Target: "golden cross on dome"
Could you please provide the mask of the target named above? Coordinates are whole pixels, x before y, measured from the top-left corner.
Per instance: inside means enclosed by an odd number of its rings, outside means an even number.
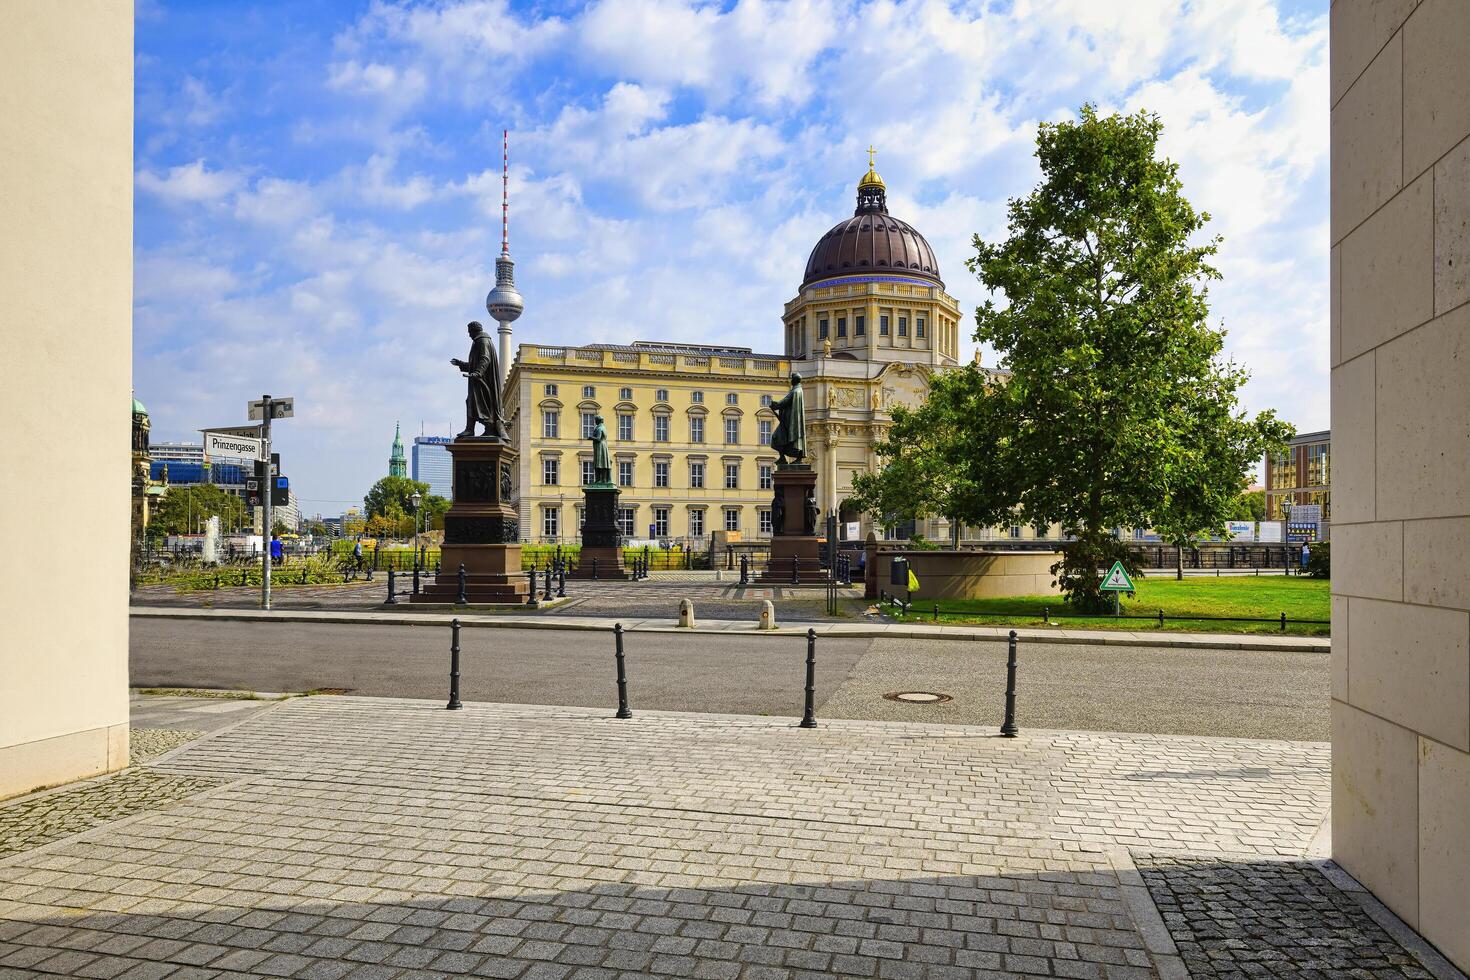
[[[871,143],[868,149],[870,171],[874,166],[874,158],[875,150]]]

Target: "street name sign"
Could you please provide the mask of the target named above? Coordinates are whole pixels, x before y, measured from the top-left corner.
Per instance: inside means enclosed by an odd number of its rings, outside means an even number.
[[[1132,592],[1136,590],[1134,584],[1120,561],[1115,561],[1100,586],[1100,590],[1119,592]]]
[[[217,426],[199,430],[203,433],[218,433],[228,435],[243,436],[256,439],[261,438],[261,425],[257,423],[252,425],[234,426]]]
[[[206,457],[221,456],[260,460],[264,458],[264,444],[262,440],[246,436],[234,435],[207,430],[204,434],[203,450]]]
[[[272,419],[294,417],[294,397],[272,399]],[[248,402],[248,418],[254,420],[264,419],[264,398]]]

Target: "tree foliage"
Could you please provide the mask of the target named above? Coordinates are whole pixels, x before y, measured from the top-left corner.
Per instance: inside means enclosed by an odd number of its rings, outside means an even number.
[[[1265,519],[1265,493],[1261,490],[1243,492],[1238,495],[1232,505],[1228,519],[1238,521],[1260,521]]]
[[[396,521],[406,515],[412,515],[411,496],[416,492],[428,499],[429,485],[406,477],[388,476],[377,481],[364,497],[365,512],[370,524],[373,517],[382,516]]]
[[[1010,201],[1008,239],[994,245],[974,236],[975,256],[967,263],[987,289],[1006,298],[1003,305],[991,298],[977,310],[975,338],[997,350],[1011,376],[998,392],[1006,472],[1023,519],[1033,525],[1057,523],[1076,539],[1056,571],[1073,604],[1092,610],[1105,607],[1098,573],[1115,548],[1108,544],[1114,527],[1158,527],[1172,540],[1221,530],[1253,464],[1292,434],[1269,410],[1251,419],[1239,408],[1237,392],[1248,376],[1243,367],[1222,358],[1224,332],[1208,325],[1207,284],[1220,276],[1210,263],[1220,239],[1200,237],[1209,215],[1195,211],[1183,195],[1176,165],[1155,155],[1162,123],[1150,113],[1101,117],[1087,104],[1076,121],[1041,125],[1037,141],[1042,180],[1028,196]]]
[[[997,522],[1010,509],[1009,482],[998,465],[1000,436],[995,425],[993,383],[987,373],[974,365],[932,377],[926,400],[914,410],[895,406],[885,439],[874,448],[884,465],[879,473],[855,475],[849,503],[876,516],[886,526],[896,526],[900,521],[935,516],[946,517],[957,534],[960,524],[985,525]]]
[[[150,533],[178,534],[199,532],[210,516],[219,516],[222,531],[249,523],[243,499],[214,484],[171,485],[150,513]]]

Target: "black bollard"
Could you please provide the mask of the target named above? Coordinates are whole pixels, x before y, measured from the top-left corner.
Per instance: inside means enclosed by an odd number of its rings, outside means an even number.
[[[1007,686],[1005,696],[1005,717],[999,733],[1005,737],[1015,737],[1018,731],[1015,721],[1015,706],[1017,662],[1017,632],[1013,630],[1008,633]]]
[[[420,573],[418,565],[416,564],[413,570],[412,577],[412,590],[415,595],[419,594],[420,590]]]
[[[554,599],[554,587],[553,589],[554,578],[553,571],[549,568],[544,574],[545,584],[543,600],[549,602]]]
[[[388,571],[387,594],[387,598],[385,604],[396,604],[398,600],[396,599],[395,590],[395,573],[394,569],[390,567]]]
[[[1043,606],[1043,620],[1045,623],[1049,623],[1049,606]]]
[[[1287,618],[1285,612],[1283,611],[1280,616],[1280,627],[1281,631],[1285,632],[1287,627]]]
[[[804,714],[799,726],[803,728],[817,728],[814,705],[815,683],[815,646],[816,634],[814,629],[809,628],[807,632],[807,648]]]
[[[458,585],[458,591],[456,604],[461,605],[466,605],[468,600],[467,593],[467,576],[464,564],[460,562],[457,573]]]
[[[591,560],[591,576],[593,580],[598,580],[598,565],[597,558],[593,557]]]
[[[220,576],[217,571],[214,578],[214,589],[217,591],[220,586]]]
[[[749,585],[748,564],[748,556],[742,554],[740,568],[740,578],[739,583],[742,585]]]
[[[623,629],[620,623],[616,623],[614,627],[616,674],[619,706],[615,717],[619,719],[627,719],[633,717],[628,702],[623,637]]]
[[[1158,620],[1160,628],[1163,628],[1165,621],[1165,616],[1164,611],[1160,607],[1158,615]]]
[[[241,580],[240,585],[244,586],[248,584],[248,575],[247,570],[242,568],[241,575]]]
[[[795,585],[799,584],[799,558],[796,556],[792,556],[792,574],[791,583]]]
[[[565,563],[558,570],[558,584],[557,597],[566,597],[566,572]]]
[[[939,608],[936,602],[933,607],[933,620],[938,623],[939,620]]]
[[[450,695],[446,710],[457,710],[462,708],[460,697],[460,638],[461,624],[459,618],[451,620],[452,639],[451,646]]]
[[[528,572],[530,584],[527,606],[531,608],[537,608],[539,604],[538,599],[537,572],[534,566]]]

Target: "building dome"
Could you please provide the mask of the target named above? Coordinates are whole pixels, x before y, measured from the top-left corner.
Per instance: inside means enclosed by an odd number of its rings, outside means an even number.
[[[132,397],[132,414],[136,415],[147,416],[148,412],[142,403],[136,398],[136,397]]]
[[[924,279],[944,287],[932,248],[924,237],[908,223],[890,215],[886,205],[886,187],[870,161],[870,167],[858,185],[857,206],[853,216],[833,226],[818,242],[810,254],[802,283],[802,288],[820,280],[848,275],[891,273]]]

